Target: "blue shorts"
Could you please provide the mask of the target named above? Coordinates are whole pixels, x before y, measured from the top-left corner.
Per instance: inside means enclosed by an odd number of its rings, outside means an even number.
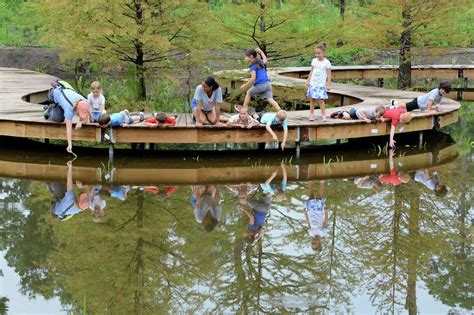
[[[192,110],[194,110],[197,106],[197,102],[193,97],[193,100],[192,100],[190,105]]]
[[[357,109],[355,108],[351,108],[348,112],[350,116],[351,119],[359,119],[358,115],[357,114]]]
[[[318,87],[310,86],[307,91],[307,92],[306,96],[312,98],[312,99],[316,99],[327,100],[328,98],[326,87]]]
[[[191,106],[192,111],[194,111],[196,108],[198,104],[196,100],[194,98],[191,102],[190,106]],[[214,110],[207,111],[206,112],[203,108],[202,111],[202,112],[206,114],[211,112]]]
[[[91,112],[92,116],[93,122],[98,122],[100,118],[102,115],[102,111],[93,111]]]

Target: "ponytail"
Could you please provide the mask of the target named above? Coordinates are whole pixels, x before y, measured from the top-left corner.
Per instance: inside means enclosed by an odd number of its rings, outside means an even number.
[[[247,49],[245,52],[245,56],[250,57],[254,57],[251,64],[257,66],[257,69],[260,69],[262,67],[260,59],[257,57],[258,55],[256,50],[252,48],[253,49]]]
[[[213,77],[209,76],[204,81],[204,82],[207,86],[211,87],[213,91],[217,90],[220,87],[218,83]]]
[[[315,49],[319,49],[324,52],[325,52],[325,51],[327,47],[327,46],[325,42],[322,42],[318,43],[315,47]]]

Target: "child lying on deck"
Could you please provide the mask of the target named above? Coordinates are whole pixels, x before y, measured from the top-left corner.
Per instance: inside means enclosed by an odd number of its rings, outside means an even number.
[[[228,120],[227,125],[230,127],[238,127],[245,128],[245,127],[249,129],[253,127],[253,126],[257,126],[260,125],[259,121],[249,115],[248,110],[248,108],[241,108],[239,114],[234,115]]]
[[[337,118],[347,120],[363,120],[367,123],[374,122],[381,119],[385,112],[385,107],[381,106],[378,106],[374,108],[361,108],[357,109],[352,107],[349,111],[338,111],[331,113],[330,118]]]
[[[99,119],[98,122],[101,127],[105,128],[110,126],[114,128],[117,127],[127,127],[132,124],[144,121],[144,114],[145,113],[141,112],[137,115],[130,115],[129,110],[124,110],[120,112],[107,115],[109,114],[102,114]]]
[[[144,121],[145,125],[148,125],[153,128],[153,127],[164,126],[176,126],[176,116],[170,116],[167,114],[163,112],[154,112],[153,114],[152,112],[153,118],[148,119]]]

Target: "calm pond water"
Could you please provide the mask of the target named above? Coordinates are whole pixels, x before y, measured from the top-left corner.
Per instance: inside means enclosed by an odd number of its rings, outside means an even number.
[[[298,162],[287,156],[280,162],[277,154],[271,153],[261,158],[254,152],[213,158],[207,153],[200,156],[155,160],[123,158],[116,161],[115,169],[93,158],[80,158],[69,168],[61,157],[47,159],[39,152],[10,155],[5,148],[0,160],[1,188],[0,221],[0,299],[0,315],[7,307],[10,314],[58,314],[87,312],[91,314],[147,314],[195,312],[240,313],[297,312],[371,314],[375,313],[470,314],[474,306],[473,291],[474,275],[472,234],[474,166],[469,137],[471,126],[450,131],[461,140],[456,144],[449,138],[434,134],[422,148],[409,144],[395,153],[393,160],[376,146],[333,152],[321,150],[303,152],[303,158]],[[77,205],[92,208],[76,213]],[[73,189],[66,193],[68,180]]]

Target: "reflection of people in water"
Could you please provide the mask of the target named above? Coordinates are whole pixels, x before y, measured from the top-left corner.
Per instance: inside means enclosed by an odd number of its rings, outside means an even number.
[[[119,186],[113,186],[111,189],[111,197],[124,201],[126,200],[128,193],[130,190],[131,189],[130,186],[126,185],[121,185]]]
[[[279,185],[271,183],[278,173],[278,169],[273,172],[272,174],[264,183],[260,184],[260,188],[264,191],[262,192],[268,193],[275,197],[276,201],[281,201],[285,199],[285,195],[284,194],[286,190],[287,180],[287,173],[286,166],[282,160],[280,167],[282,171],[282,180],[280,184]]]
[[[388,183],[392,184],[396,186],[401,184],[405,184],[409,182],[411,178],[409,174],[403,171],[399,171],[395,168],[393,158],[394,154],[394,150],[392,148],[389,152],[389,158],[390,174],[382,175],[379,176],[381,183]]]
[[[244,234],[244,238],[250,243],[259,239],[262,237],[265,231],[263,227],[270,210],[271,206],[272,199],[272,195],[267,192],[263,192],[261,197],[259,198],[254,197],[247,200],[247,204],[252,209],[248,212],[244,207],[244,205],[240,206],[242,211],[248,218],[247,232]]]
[[[308,230],[309,234],[312,238],[311,248],[315,251],[322,251],[322,238],[327,235],[328,231],[328,211],[325,207],[324,189],[325,180],[320,181],[319,191],[317,195],[314,194],[313,186],[313,182],[310,182],[308,188],[308,194],[309,200],[304,201],[305,209],[305,216],[309,226]]]
[[[436,196],[443,197],[447,194],[447,190],[446,186],[440,184],[439,176],[437,172],[433,172],[428,169],[424,169],[426,170],[419,170],[415,172],[414,180],[422,184],[428,188],[429,189],[435,192]]]
[[[205,230],[208,232],[212,231],[220,220],[222,209],[219,190],[218,186],[212,185],[208,185],[204,186],[202,185],[200,186],[194,186],[192,189],[191,203],[192,203],[194,210],[195,217],[197,222],[202,224]]]
[[[248,242],[253,242],[259,239],[263,236],[265,231],[263,227],[270,210],[273,196],[282,196],[286,189],[287,175],[285,164],[282,161],[281,167],[283,174],[282,181],[280,185],[271,184],[278,173],[278,169],[277,168],[264,183],[260,184],[261,196],[258,198],[255,197],[258,191],[251,198],[245,199],[239,199],[240,204],[242,205],[241,210],[248,218],[249,222],[247,226],[247,232],[243,235]],[[251,209],[251,211],[247,211],[243,206],[247,204]]]
[[[154,186],[147,186],[145,187],[140,187],[140,189],[142,189],[147,192],[154,194],[156,197],[164,199],[165,198],[171,196],[175,191],[176,193],[176,187],[174,186],[166,186],[162,187]]]
[[[244,205],[247,204],[248,196],[255,194],[259,186],[251,183],[241,183],[243,184],[233,185],[226,185],[226,188],[238,197],[239,203],[240,205]]]
[[[67,175],[67,182],[65,188],[63,183],[56,182],[46,184],[53,196],[51,207],[51,212],[58,220],[63,221],[70,218],[74,215],[79,213],[89,208],[89,198],[88,191],[84,190],[76,196],[73,189],[72,163],[70,160],[67,164],[68,168]]]
[[[372,176],[366,175],[368,176],[354,178],[354,184],[358,187],[356,188],[365,189],[373,189],[379,192],[382,188],[382,184],[377,176]]]
[[[95,222],[101,222],[102,219],[104,215],[104,210],[106,206],[106,201],[101,194],[102,194],[102,186],[100,185],[94,185],[91,189],[89,195],[89,206],[92,212],[92,220]]]

